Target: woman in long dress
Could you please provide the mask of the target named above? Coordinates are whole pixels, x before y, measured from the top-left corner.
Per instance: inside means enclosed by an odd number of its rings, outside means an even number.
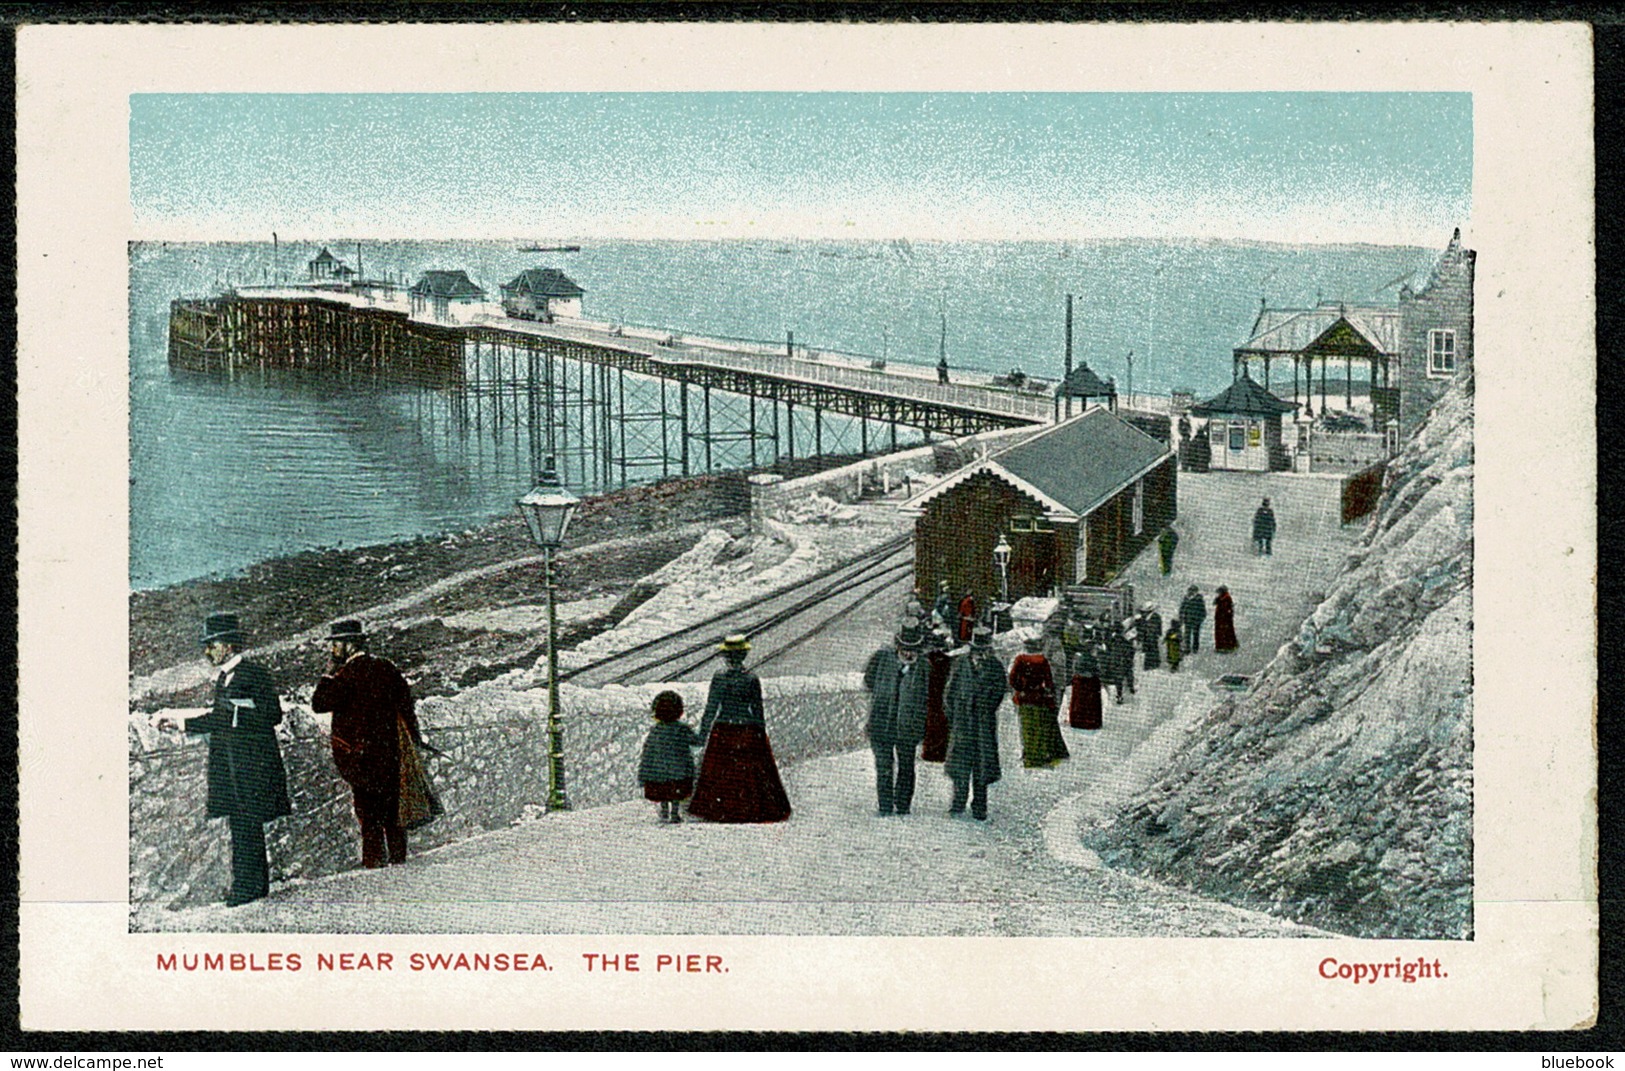
[[[1239,646],[1235,629],[1233,600],[1225,586],[1219,586],[1214,602],[1214,642],[1215,650],[1222,653],[1235,652]]]
[[[1079,647],[1071,680],[1071,692],[1069,706],[1069,726],[1074,729],[1095,730],[1102,728],[1103,722],[1101,675],[1092,642],[1086,639]]]
[[[705,749],[689,809],[690,815],[718,822],[741,823],[781,822],[791,815],[791,807],[781,780],[765,728],[765,716],[760,679],[742,666],[750,645],[744,635],[727,636],[720,648],[727,665],[712,678],[699,734]]]
[[[1051,767],[1068,758],[1070,754],[1060,732],[1057,718],[1058,704],[1049,662],[1041,652],[1042,636],[1032,632],[1025,640],[1026,651],[1013,660],[1008,679],[1020,720],[1023,749],[1023,766],[1030,768]]]
[[[934,632],[929,641],[929,647],[924,657],[929,672],[925,732],[921,747],[920,761],[941,763],[946,760],[948,748],[949,723],[944,704],[945,691],[953,661],[945,647],[949,641],[945,635]]]

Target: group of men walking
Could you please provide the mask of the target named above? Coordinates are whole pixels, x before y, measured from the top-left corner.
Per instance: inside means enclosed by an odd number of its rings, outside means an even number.
[[[332,714],[331,751],[336,770],[350,787],[361,836],[363,866],[371,868],[406,860],[406,829],[439,812],[416,750],[424,746],[409,685],[392,662],[369,653],[367,636],[358,620],[344,620],[334,624],[327,638],[330,660],[314,691],[311,709]],[[228,818],[232,849],[232,885],[225,902],[234,907],[265,897],[270,885],[264,825],[292,813],[285,768],[275,731],[284,716],[274,678],[264,664],[245,658],[246,638],[237,614],[216,612],[207,616],[202,640],[205,657],[218,668],[209,712],[177,723],[162,717],[156,727],[209,736],[207,816]]]
[[[899,630],[892,645],[873,653],[865,668],[864,683],[871,697],[867,730],[876,769],[877,812],[880,816],[909,815],[915,790],[917,751],[929,761],[940,761],[953,784],[950,814],[963,814],[967,806],[975,820],[987,819],[987,787],[1001,778],[996,713],[1008,693],[1005,671],[993,650],[991,629],[976,625],[956,657],[949,657],[940,642],[928,653],[926,633],[917,618],[908,617]]]

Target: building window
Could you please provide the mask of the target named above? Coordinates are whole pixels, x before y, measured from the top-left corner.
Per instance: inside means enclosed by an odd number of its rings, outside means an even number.
[[[1009,530],[1013,533],[1034,533],[1053,532],[1053,526],[1049,519],[1041,516],[1013,515],[1009,523]]]
[[[1228,445],[1230,450],[1238,452],[1245,450],[1246,426],[1242,423],[1231,423],[1229,427],[1229,440]]]
[[[1142,534],[1144,529],[1144,485],[1143,479],[1135,482],[1132,501],[1132,510],[1133,532],[1136,536]]]
[[[1456,371],[1456,331],[1447,329],[1429,330],[1428,376],[1435,378],[1453,376]]]

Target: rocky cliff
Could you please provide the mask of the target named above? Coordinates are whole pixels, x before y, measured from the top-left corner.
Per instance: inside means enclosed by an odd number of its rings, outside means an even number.
[[[1473,497],[1472,383],[1466,378],[1446,394],[1388,471],[1384,493],[1344,571],[1312,614],[1245,693],[1221,703],[1199,722],[1167,771],[1089,840],[1106,863],[1339,932],[1375,937],[1466,938],[1472,934],[1472,657]]]

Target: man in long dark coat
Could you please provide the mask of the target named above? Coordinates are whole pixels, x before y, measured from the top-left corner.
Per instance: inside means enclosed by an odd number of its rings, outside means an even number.
[[[1134,677],[1134,652],[1133,645],[1124,634],[1121,627],[1109,622],[1103,631],[1103,678],[1107,684],[1115,689],[1115,703],[1122,704],[1125,685],[1131,694],[1136,692]]]
[[[877,811],[880,816],[909,814],[915,785],[915,749],[924,737],[929,690],[929,669],[920,654],[924,642],[918,624],[908,624],[900,631],[893,646],[876,651],[865,668],[864,683],[872,698],[867,731],[875,761],[877,790]]]
[[[358,620],[345,620],[335,623],[328,638],[331,657],[330,671],[319,680],[312,698],[313,712],[332,712],[331,740],[333,759],[340,774],[350,786],[362,841],[362,866],[372,868],[406,861],[406,832],[399,819],[401,776],[401,726],[415,745],[423,744],[409,684],[390,661],[367,653],[367,639]]]
[[[1183,656],[1193,654],[1200,650],[1200,639],[1201,629],[1207,613],[1205,603],[1196,585],[1191,585],[1180,605],[1179,615],[1181,628],[1181,648]]]
[[[1265,497],[1255,512],[1252,525],[1252,533],[1256,553],[1271,557],[1273,540],[1276,530],[1276,519],[1268,497]]]
[[[946,702],[949,721],[948,755],[945,769],[953,784],[949,815],[963,814],[969,796],[971,814],[978,821],[987,819],[987,787],[1001,778],[997,733],[997,712],[1007,695],[1006,671],[993,652],[991,629],[979,626],[972,633],[968,654],[957,661],[949,680]]]
[[[210,713],[183,721],[185,732],[209,735],[207,816],[228,818],[232,847],[232,887],[225,903],[236,907],[267,895],[269,885],[264,823],[291,814],[285,771],[274,727],[283,719],[275,682],[266,667],[243,658],[244,637],[236,614],[218,613],[207,616],[203,640],[205,657],[219,668]]]
[[[1163,641],[1163,623],[1160,614],[1153,608],[1148,608],[1141,613],[1136,631],[1144,657],[1143,668],[1148,671],[1159,668],[1161,664],[1159,647]]]

